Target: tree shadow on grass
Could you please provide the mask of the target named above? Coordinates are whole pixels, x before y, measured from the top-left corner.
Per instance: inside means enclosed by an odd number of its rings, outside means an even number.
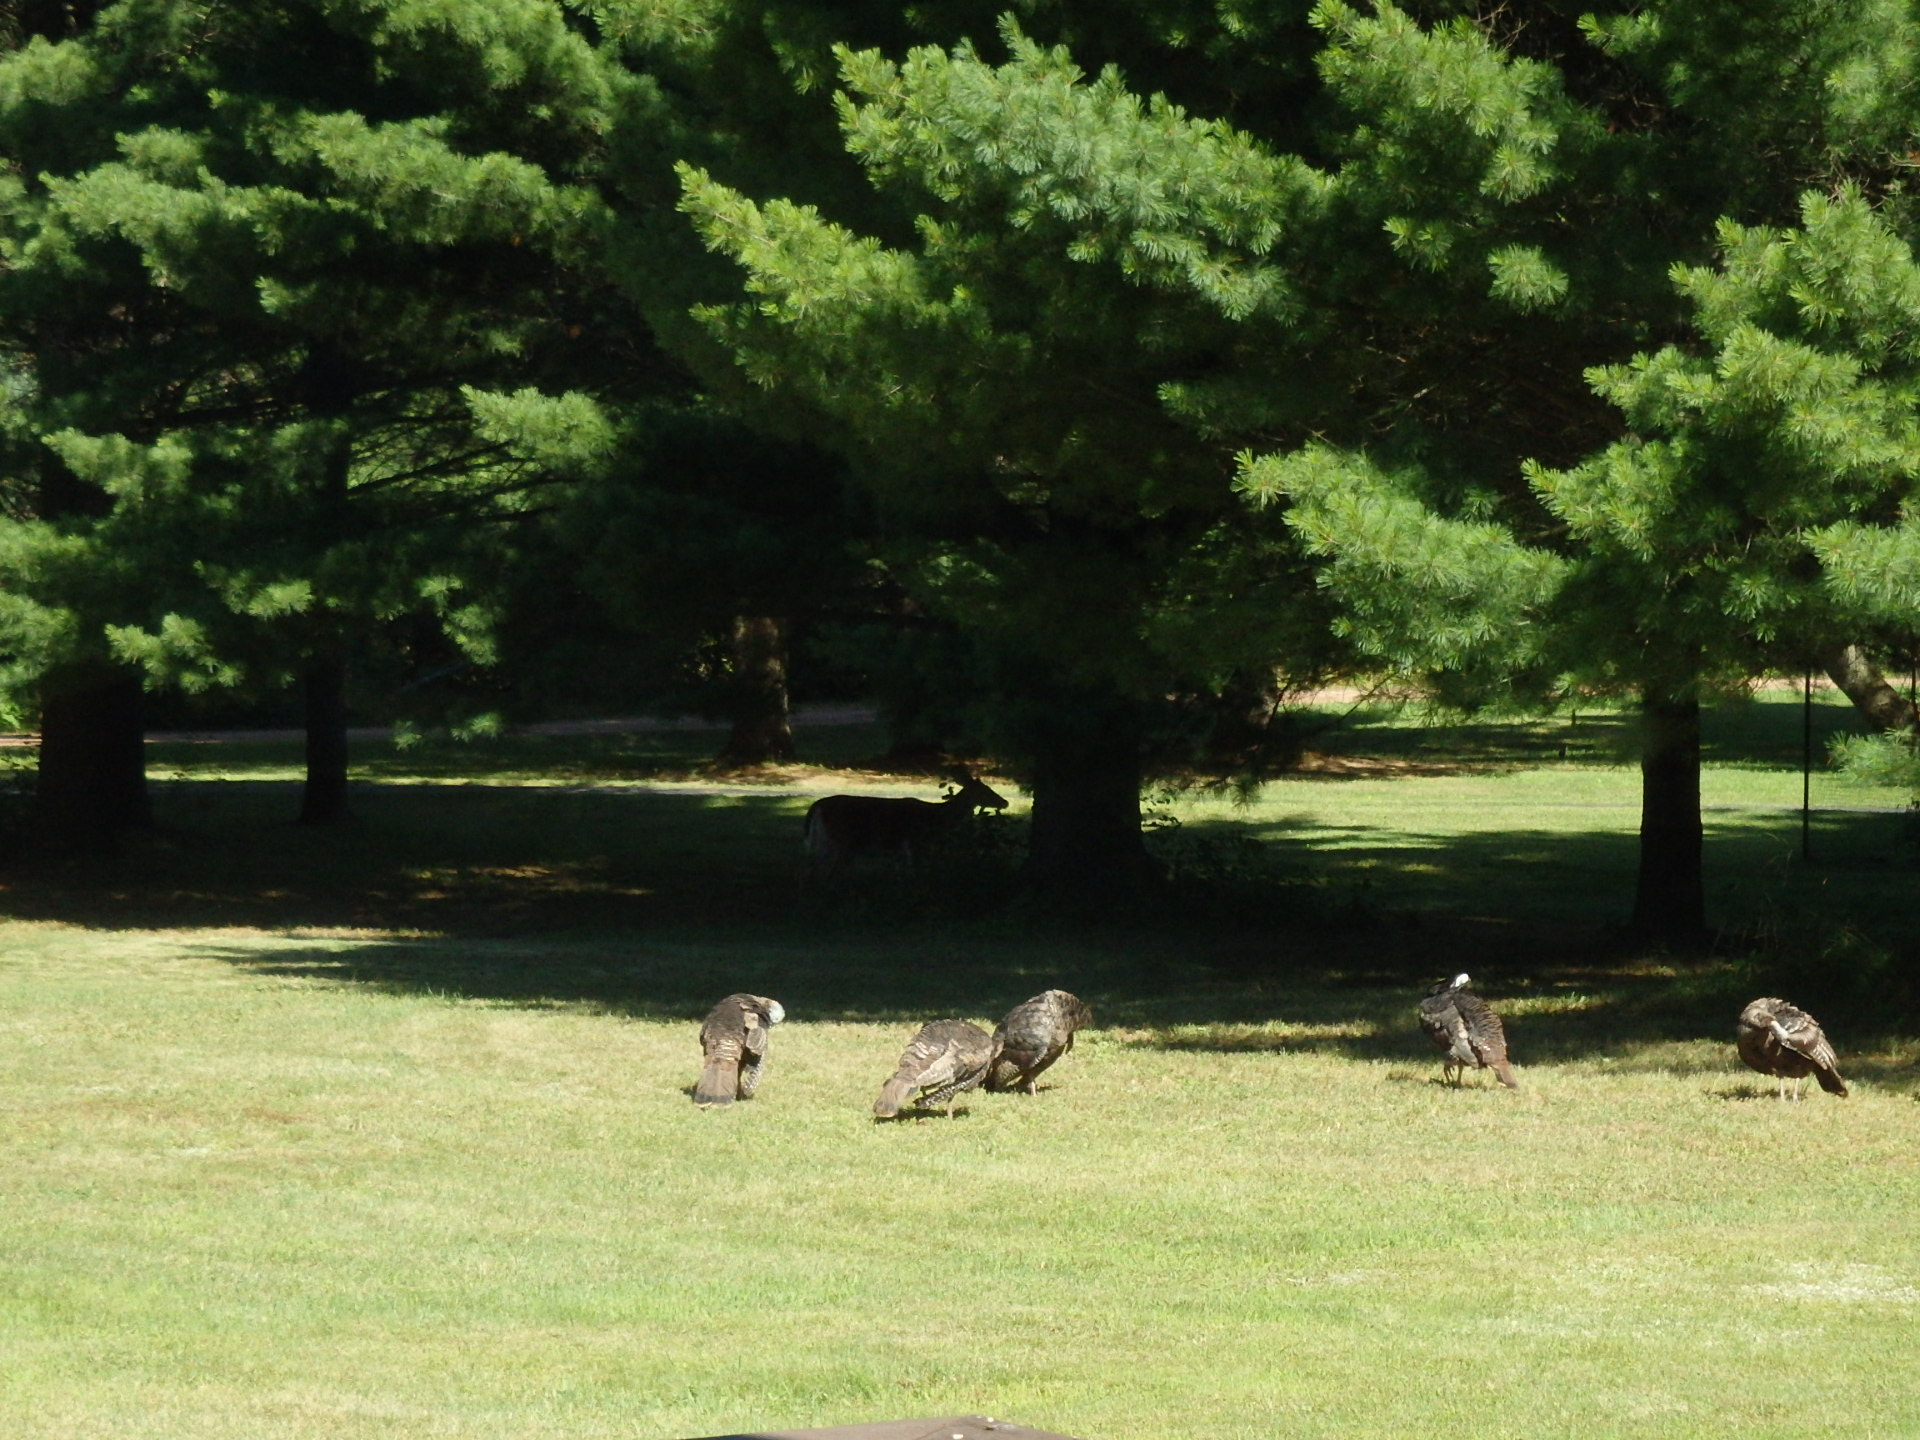
[[[506,939],[455,940],[426,938],[312,943],[266,939],[208,943],[198,952],[258,975],[359,987],[400,995],[430,995],[531,1008],[584,1008],[635,1019],[701,1019],[720,996],[739,990],[779,998],[792,1021],[906,1021],[939,1013],[990,1019],[1040,987],[1017,974],[1017,959],[999,967],[980,965],[903,974],[914,959],[891,946],[811,947],[770,942],[609,940],[593,937],[561,938],[549,943]]]
[[[1426,984],[1464,968],[1488,998],[1508,1009],[1518,1064],[1569,1060],[1730,1034],[1731,1015],[1755,993],[1783,993],[1854,1036],[1899,1032],[1913,1017],[1887,1011],[1843,963],[1801,966],[1787,989],[1777,962],[1835,923],[1913,933],[1914,886],[1888,886],[1889,868],[1911,866],[1894,841],[1898,816],[1821,814],[1812,869],[1794,862],[1797,815],[1715,817],[1708,849],[1715,908],[1748,924],[1736,946],[1707,958],[1651,954],[1608,927],[1629,901],[1634,855],[1631,833],[1517,830],[1437,836],[1300,822],[1193,825],[1193,834],[1266,835],[1271,866],[1195,875],[1173,914],[1059,922],[1024,913],[954,907],[940,878],[868,873],[853,898],[808,893],[798,835],[805,794],[518,785],[389,785],[356,789],[357,824],[318,832],[287,823],[296,785],[158,784],[163,828],[111,866],[15,863],[4,875],[7,913],[104,929],[243,929],[259,934],[212,942],[208,953],[258,973],[516,1005],[580,1005],[636,1017],[697,1019],[717,996],[738,988],[778,996],[797,1017],[897,1022],[951,1014],[990,1020],[1039,990],[1060,985],[1092,1001],[1099,1025],[1187,1049],[1325,1049],[1364,1059],[1428,1059],[1411,1017]]]
[[[377,781],[458,783],[475,780],[506,782],[685,780],[721,774],[715,760],[727,733],[725,721],[688,728],[664,723],[628,729],[623,722],[585,721],[572,728],[516,731],[456,740],[444,733],[420,733],[404,743],[385,733],[356,732],[352,738],[353,767],[357,776]],[[180,778],[251,777],[297,772],[304,762],[302,733],[292,729],[275,732],[243,731],[148,737],[146,752],[150,772]],[[878,723],[830,722],[802,711],[794,717],[806,765],[843,767],[884,748],[887,733]]]
[[[972,856],[969,882],[956,886],[953,867],[913,872],[865,861],[842,883],[828,887],[808,876],[801,826],[812,793],[770,786],[480,783],[354,784],[347,823],[317,828],[291,823],[300,786],[294,781],[175,781],[155,784],[157,825],[129,836],[120,853],[109,857],[43,856],[19,850],[0,867],[0,903],[15,918],[65,921],[106,929],[161,929],[218,926],[349,929],[484,937],[691,927],[716,932],[870,930],[978,919],[993,908],[984,892],[999,872]]]
[[[351,821],[320,829],[290,823],[299,786],[292,782],[179,782],[154,786],[158,823],[153,831],[131,836],[121,854],[100,860],[15,856],[4,871],[6,911],[19,918],[61,920],[110,930],[221,926],[334,928],[481,935],[615,929],[716,920],[739,923],[785,916],[799,884],[799,798],[782,792],[747,794],[538,785],[354,785]]]
[[[1857,863],[1770,870],[1758,862],[1777,853],[1776,837],[1741,829],[1721,837],[1722,862],[1746,846],[1752,865],[1737,872],[1738,884],[1765,895],[1765,923],[1748,931],[1731,931],[1707,954],[1669,954],[1634,942],[1615,926],[1561,924],[1543,907],[1517,904],[1513,884],[1498,898],[1483,890],[1464,893],[1531,912],[1517,917],[1422,909],[1385,917],[1371,930],[1333,938],[1293,966],[1246,970],[1247,989],[1228,1004],[1218,997],[1184,996],[1134,1007],[1128,1042],[1176,1051],[1320,1053],[1367,1061],[1437,1063],[1437,1052],[1417,1025],[1417,1003],[1430,983],[1464,970],[1503,1018],[1516,1066],[1603,1061],[1620,1069],[1686,1075],[1719,1074],[1731,1057],[1735,1021],[1743,1005],[1759,994],[1787,994],[1820,1016],[1847,1056],[1842,1072],[1894,1089],[1912,1089],[1920,1080],[1908,1038],[1920,1030],[1912,972],[1896,958],[1914,953],[1914,902],[1908,887],[1886,890],[1885,816],[1840,816],[1822,821],[1823,849],[1837,858],[1852,850]],[[1548,872],[1630,866],[1631,837],[1500,833],[1456,838],[1416,864],[1424,882],[1449,866],[1483,874],[1522,851],[1539,851]],[[1878,946],[1861,941],[1850,927],[1870,911],[1885,940]],[[1383,846],[1368,855],[1383,871],[1408,861],[1407,853]]]
[[[1739,1010],[1737,981],[1724,986],[1730,1002],[1719,1006],[1711,1025],[1682,1026],[1663,1016],[1636,1023],[1634,1013],[1656,1011],[1659,986],[1629,998],[1594,1000],[1577,1019],[1557,1014],[1527,1014],[1508,1025],[1509,1051],[1524,1090],[1530,1067],[1601,1061],[1611,1074],[1653,1074],[1684,1080],[1722,1079],[1706,1093],[1724,1101],[1775,1100],[1771,1086],[1722,1080],[1729,1069],[1737,1067],[1732,1020]],[[1411,1066],[1418,1072],[1397,1075],[1405,1083],[1440,1085],[1440,1053],[1417,1027],[1413,1005],[1395,996],[1383,1015],[1376,1005],[1347,1019],[1290,1029],[1285,1024],[1257,1035],[1229,1027],[1193,1027],[1136,1033],[1123,1043],[1153,1049],[1195,1053],[1314,1054]],[[1887,1052],[1885,1035],[1863,1033],[1843,1037],[1842,1043],[1881,1046],[1874,1054],[1844,1048],[1840,1067],[1850,1084],[1920,1095],[1920,1075],[1908,1054]],[[1489,1089],[1501,1089],[1487,1072],[1469,1072],[1468,1087],[1479,1077]]]
[[[940,949],[874,938],[858,943],[592,937],[364,940],[261,936],[201,941],[196,952],[264,977],[529,1008],[583,1009],[628,1018],[697,1024],[717,996],[737,989],[775,995],[794,1021],[914,1024],[949,1014],[990,1024],[1014,1004],[1053,984],[1072,989],[1094,1004],[1094,1043],[1193,1053],[1296,1053],[1438,1068],[1438,1054],[1418,1028],[1414,1010],[1424,986],[1353,982],[1320,973],[1242,981],[1168,969],[1174,959],[1090,941],[1068,947],[1046,938],[986,944],[958,936]],[[1684,964],[1623,958],[1481,987],[1506,1018],[1512,1056],[1523,1073],[1531,1066],[1603,1060],[1623,1073],[1721,1074],[1732,1059],[1733,1020],[1754,988],[1744,965],[1719,960]],[[1911,1056],[1860,1057],[1872,1033],[1831,1028],[1842,1048],[1848,1078],[1908,1089],[1915,1080]]]

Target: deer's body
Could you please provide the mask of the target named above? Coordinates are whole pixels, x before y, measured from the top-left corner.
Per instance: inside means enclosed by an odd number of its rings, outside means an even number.
[[[830,875],[858,856],[871,854],[896,857],[911,866],[927,843],[935,843],[980,808],[1005,809],[1006,800],[970,773],[960,780],[958,789],[939,802],[914,798],[832,795],[816,801],[806,814],[804,835],[812,870],[817,875]]]

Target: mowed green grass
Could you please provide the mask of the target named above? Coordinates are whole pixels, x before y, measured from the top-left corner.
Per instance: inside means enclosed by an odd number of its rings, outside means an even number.
[[[1632,835],[1634,776],[1598,759],[1502,759],[1479,771],[1273,785],[1252,808],[1183,800],[1183,834],[1256,833],[1324,890],[1371,885],[1357,921],[1293,931],[1062,929],[1020,918],[903,914],[856,887],[839,907],[796,887],[792,829],[807,795],[505,785],[368,791],[357,827],[332,839],[286,825],[288,789],[189,778],[158,785],[162,835],[106,870],[15,869],[0,937],[0,1434],[25,1437],[679,1437],[976,1411],[1083,1437],[1896,1436],[1920,1435],[1920,1049],[1897,1016],[1836,1036],[1854,1096],[1785,1105],[1732,1054],[1732,1019],[1749,981],[1740,956],[1685,963],[1591,946],[1595,919],[1625,904],[1613,865]],[[1828,815],[1824,867],[1797,866],[1797,819],[1776,809],[1777,766],[1727,763],[1711,848],[1720,905],[1898,909],[1912,882],[1885,815]],[[971,1096],[958,1117],[876,1125],[867,1108],[918,1020],[956,1012],[982,1022],[1052,982],[1090,998],[1097,1025],[1033,1096]],[[1412,1017],[1420,979],[1465,962],[1506,1015],[1524,1089],[1446,1088]],[[789,1007],[761,1099],[718,1112],[692,1106],[698,1015],[731,988],[772,992]]]
[[[0,1195],[0,1431],[13,1436],[686,1436],[976,1410],[1099,1440],[1139,1436],[1901,1436],[1920,1433],[1920,1116],[1906,1041],[1848,1055],[1855,1095],[1782,1106],[1718,1037],[1581,1046],[1587,996],[1568,991],[1505,1001],[1525,1089],[1442,1088],[1402,995],[1279,985],[1214,996],[1219,1019],[1155,1025],[1124,1000],[1032,1096],[974,1096],[957,1118],[877,1125],[866,1111],[911,1025],[816,1018],[795,1001],[761,1099],[720,1112],[692,1107],[694,1020],[372,989],[326,976],[364,946],[450,948],[490,964],[667,963],[723,992],[731,964],[777,972],[780,954],[620,951],[543,957],[532,942],[291,938],[244,932],[113,933],[15,924],[0,930]],[[1530,1031],[1556,1051],[1572,1057],[1529,1064]]]

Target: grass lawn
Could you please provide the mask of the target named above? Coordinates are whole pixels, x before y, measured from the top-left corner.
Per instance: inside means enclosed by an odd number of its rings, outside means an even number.
[[[1776,754],[1798,711],[1731,715],[1707,786],[1716,908],[1739,942],[1701,962],[1635,953],[1605,939],[1631,877],[1634,773],[1533,726],[1447,739],[1398,723],[1348,726],[1325,747],[1347,767],[1270,785],[1253,805],[1183,798],[1175,840],[1260,835],[1281,879],[1272,924],[1054,927],[1013,913],[969,916],[883,876],[826,902],[798,886],[796,820],[810,795],[854,779],[800,772],[757,785],[693,779],[696,739],[580,743],[445,756],[374,756],[351,831],[316,835],[293,826],[284,754],[185,748],[155,756],[162,831],[110,867],[12,863],[0,904],[0,1434],[22,1437],[678,1437],[978,1410],[1094,1440],[1424,1436],[1905,1437],[1920,1434],[1920,1112],[1914,1028],[1794,951],[1800,937],[1871,930],[1894,953],[1914,930],[1913,868],[1888,797],[1821,782],[1813,866],[1799,862],[1798,779]],[[1051,983],[1092,1000],[1097,1026],[1031,1096],[972,1096],[959,1118],[876,1125],[866,1109],[918,1021],[949,1013],[984,1021]],[[1783,965],[1834,1034],[1854,1096],[1783,1106],[1732,1054],[1732,1015]],[[1412,1013],[1425,980],[1463,962],[1506,1016],[1523,1089],[1444,1088]],[[699,1014],[735,987],[786,1003],[761,1099],[714,1113],[691,1106]]]

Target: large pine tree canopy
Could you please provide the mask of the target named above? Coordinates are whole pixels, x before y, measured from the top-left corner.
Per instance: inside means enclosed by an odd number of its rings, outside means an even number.
[[[1634,698],[1685,760],[1688,709],[1714,688],[1907,623],[1920,566],[1910,515],[1916,20],[1895,0],[1654,0],[1611,14],[1553,0],[1406,3],[806,4],[725,0],[273,0],[253,6],[114,0],[11,10],[0,67],[0,346],[7,358],[8,501],[0,528],[0,684],[16,709],[118,675],[165,687],[257,690],[353,661],[384,633],[486,666],[591,591],[640,628],[853,602],[863,561],[919,616],[946,629],[981,731],[1033,789],[1035,879],[1067,885],[1145,873],[1136,802],[1142,777],[1283,681],[1389,667],[1462,704],[1535,703],[1597,690]],[[572,599],[537,583],[575,555]],[[811,486],[817,525],[791,523]]]
[[[12,161],[0,330],[19,366],[11,428],[26,473],[53,468],[63,489],[101,501],[37,507],[10,537],[15,599],[72,615],[60,644],[10,646],[19,682],[62,662],[137,661],[157,680],[196,686],[274,677],[325,635],[414,607],[448,609],[473,532],[530,479],[474,422],[460,387],[516,382],[555,350],[565,320],[545,293],[558,255],[580,252],[600,206],[581,178],[612,100],[606,72],[552,6],[196,5],[122,2],[58,44],[36,36],[6,60],[0,140]]]

